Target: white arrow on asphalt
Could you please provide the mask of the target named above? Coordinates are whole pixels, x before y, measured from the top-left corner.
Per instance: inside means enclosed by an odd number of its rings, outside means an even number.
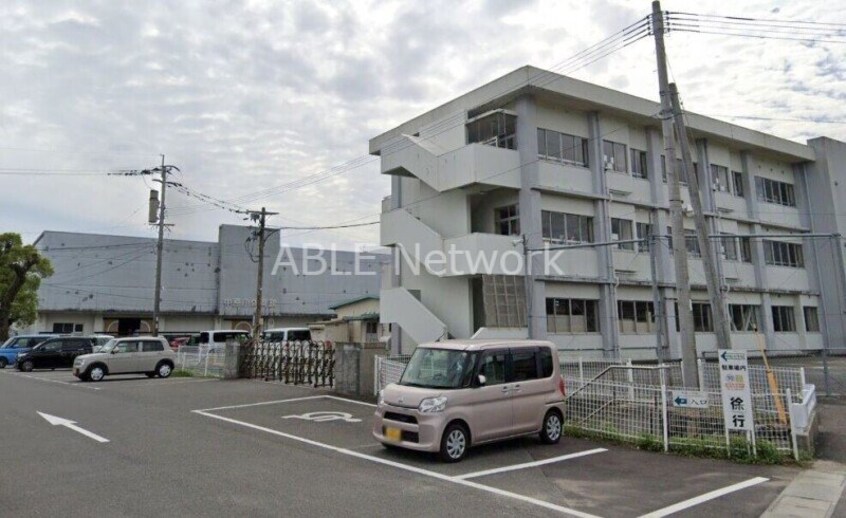
[[[110,440],[77,426],[75,422],[68,419],[63,418],[40,412],[36,412],[53,426],[64,426],[97,441],[101,443],[106,443]]]

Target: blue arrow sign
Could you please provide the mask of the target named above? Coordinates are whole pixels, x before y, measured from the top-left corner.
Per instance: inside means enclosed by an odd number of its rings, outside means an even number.
[[[674,401],[675,401],[676,405],[686,405],[687,403],[687,399],[679,396],[680,397],[676,397]]]
[[[726,356],[727,352],[725,351],[724,350],[721,356],[724,361],[728,361],[727,357]]]

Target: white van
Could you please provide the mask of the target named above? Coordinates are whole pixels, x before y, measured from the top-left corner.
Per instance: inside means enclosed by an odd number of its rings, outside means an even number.
[[[265,330],[262,334],[262,340],[266,342],[283,342],[306,341],[311,341],[311,333],[309,328],[301,327],[303,328],[278,328]]]
[[[250,338],[250,333],[242,330],[212,330],[200,332],[197,344],[202,348],[208,348],[209,351],[222,351],[225,345],[228,340],[234,340],[238,343],[246,343]]]

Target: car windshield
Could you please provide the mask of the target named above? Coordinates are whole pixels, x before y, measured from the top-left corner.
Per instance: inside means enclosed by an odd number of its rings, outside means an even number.
[[[474,368],[476,354],[463,351],[428,348],[417,348],[413,354],[400,380],[399,385],[433,388],[440,388],[449,389],[469,386]]]
[[[104,345],[100,348],[99,348],[98,352],[111,352],[115,347],[116,343],[116,339],[111,339]]]
[[[16,347],[17,339],[18,341],[17,337],[11,337],[0,346],[0,348],[12,348]]]

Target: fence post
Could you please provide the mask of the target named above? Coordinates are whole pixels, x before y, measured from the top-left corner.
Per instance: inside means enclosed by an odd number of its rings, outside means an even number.
[[[635,397],[634,398],[633,374],[633,370],[630,368],[627,371],[627,381],[629,385],[628,391],[629,393],[629,401],[634,401]],[[629,358],[626,363],[627,367],[632,367],[632,362]],[[663,384],[663,378],[662,380],[662,386]]]
[[[668,453],[669,447],[668,411],[666,384],[664,369],[660,369],[661,387],[662,420],[663,424],[663,435],[664,451]]]
[[[800,367],[800,372],[801,386],[803,391],[805,386],[806,386],[806,382],[805,369],[804,367]]]
[[[376,355],[378,356],[374,356],[374,370],[373,383],[374,391],[373,395],[377,397],[379,389],[378,386],[378,372],[380,361],[379,363],[380,356]]]
[[[786,390],[786,394],[788,402],[788,411],[790,423],[789,430],[790,430],[792,447],[795,460],[799,461],[799,456],[795,425],[794,414],[794,408],[792,402],[791,391],[788,387]]]
[[[697,358],[697,367],[699,382],[699,390],[707,390],[705,383],[704,368],[703,361],[701,358]]]
[[[584,385],[584,377],[583,364],[583,360],[581,356],[578,358],[579,378],[579,385],[580,387]]]
[[[208,366],[209,358],[211,354],[211,351],[209,350],[206,355],[205,358],[204,373],[204,377],[208,375]]]

